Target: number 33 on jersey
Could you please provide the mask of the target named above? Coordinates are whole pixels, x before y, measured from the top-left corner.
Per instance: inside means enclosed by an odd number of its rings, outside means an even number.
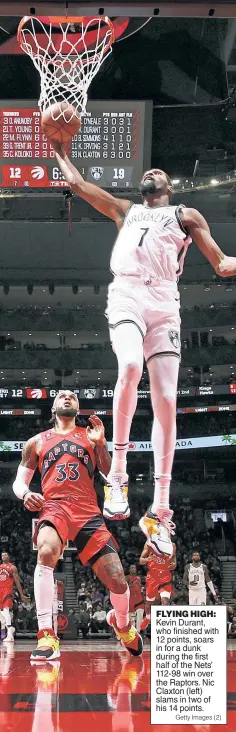
[[[97,511],[97,504],[93,478],[96,461],[93,448],[87,438],[85,427],[75,427],[72,431],[65,435],[58,433],[53,429],[47,431],[41,434],[41,448],[39,454],[39,467],[42,478],[42,491],[46,500],[65,497],[69,495],[76,497],[88,504],[95,505]]]

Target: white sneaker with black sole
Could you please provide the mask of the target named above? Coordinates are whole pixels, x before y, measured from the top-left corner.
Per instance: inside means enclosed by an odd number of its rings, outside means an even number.
[[[175,525],[172,521],[173,510],[167,509],[159,509],[158,515],[154,514],[150,507],[145,515],[139,520],[139,525],[146,537],[148,546],[150,546],[156,554],[160,553],[168,556],[171,558],[173,554],[173,545],[171,540],[171,536],[174,535],[175,529]]]
[[[104,501],[103,514],[105,518],[112,520],[120,520],[129,518],[130,514],[130,510],[128,502],[128,476],[113,475],[108,479],[103,476],[106,482],[104,489],[105,498]]]

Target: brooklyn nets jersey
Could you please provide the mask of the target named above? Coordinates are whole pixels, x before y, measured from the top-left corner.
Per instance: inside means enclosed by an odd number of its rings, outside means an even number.
[[[189,589],[194,590],[206,589],[206,584],[208,573],[208,571],[206,565],[202,564],[202,563],[197,567],[191,563],[187,565],[188,573],[188,579]],[[190,582],[196,582],[197,584],[191,586]]]
[[[139,276],[143,278],[149,278],[176,283],[183,270],[184,259],[191,240],[181,221],[180,214],[183,206],[163,206],[151,208],[141,204],[131,204],[126,216],[122,227],[117,237],[112,253],[110,266],[112,273],[116,276],[128,275]]]

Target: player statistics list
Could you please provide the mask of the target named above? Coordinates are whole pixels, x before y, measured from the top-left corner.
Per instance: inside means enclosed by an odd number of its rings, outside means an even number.
[[[54,153],[47,138],[42,132],[40,111],[30,108],[20,109],[16,107],[11,109],[0,110],[0,129],[1,133],[0,140],[0,158],[26,159],[47,158],[54,157]]]
[[[226,606],[184,606],[174,607],[152,607],[151,616],[151,724],[185,725],[226,725],[226,664],[227,640]]]
[[[71,144],[71,157],[81,159],[97,159],[112,160],[116,159],[124,162],[136,157],[139,144],[139,109],[132,111],[108,112],[98,111],[97,115],[88,112],[81,119],[81,130],[79,134],[73,137]],[[39,110],[30,108],[0,109],[0,159],[7,159],[12,158],[16,160],[21,159],[54,158],[55,154],[41,127],[41,115]]]

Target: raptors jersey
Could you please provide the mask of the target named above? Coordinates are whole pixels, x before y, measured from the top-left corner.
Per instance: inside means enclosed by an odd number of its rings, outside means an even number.
[[[96,463],[93,449],[87,438],[86,432],[86,428],[80,427],[75,427],[72,431],[65,435],[61,435],[52,429],[40,434],[41,442],[41,447],[39,455],[39,468],[41,472],[42,490],[44,496],[46,500],[53,499],[58,499],[71,497],[76,498],[90,508],[95,507],[98,514],[98,508],[96,495],[94,487],[94,471]]]
[[[191,240],[180,219],[180,213],[183,206],[163,206],[151,208],[140,204],[132,204],[128,211],[122,227],[117,237],[112,253],[110,266],[112,273],[116,276],[128,275],[154,279],[176,283],[182,272],[185,255]]]
[[[189,581],[189,588],[191,591],[194,590],[199,590],[204,589],[206,588],[205,575],[205,565],[201,564],[197,567],[190,563],[189,566],[188,577]],[[198,584],[192,586],[190,584],[193,581]]]
[[[169,576],[171,575],[171,571],[169,568],[170,558],[166,556],[160,555],[155,555],[148,563],[147,568],[148,566],[148,575],[155,578],[160,576],[160,580],[165,576]]]
[[[8,595],[12,595],[13,591],[14,578],[13,571],[14,565],[11,563],[3,563],[1,564],[0,565],[0,594],[3,598],[4,597]]]

